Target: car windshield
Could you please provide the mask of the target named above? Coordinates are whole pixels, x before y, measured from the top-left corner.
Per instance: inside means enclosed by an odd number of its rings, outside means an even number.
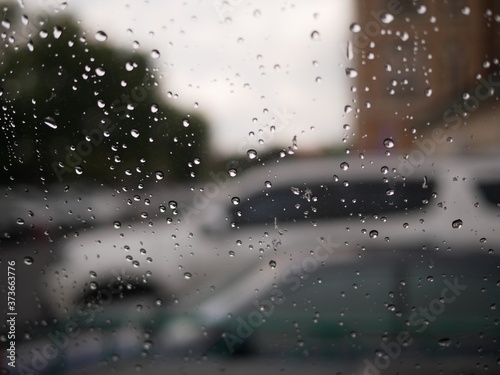
[[[500,132],[497,121],[500,75],[500,2],[489,0],[275,0],[98,1],[94,0],[0,0],[0,117],[1,121],[0,276],[0,364],[5,374],[223,373],[348,374],[499,373],[500,363],[498,298],[500,290]]]

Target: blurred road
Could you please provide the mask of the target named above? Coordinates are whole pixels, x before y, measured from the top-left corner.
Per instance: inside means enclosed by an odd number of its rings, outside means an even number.
[[[103,375],[113,372],[125,375],[141,373],[150,375],[179,374],[191,375],[206,374],[227,374],[250,375],[260,374],[313,375],[346,375],[350,374],[355,375],[402,374],[408,375],[449,374],[489,374],[498,373],[500,366],[492,360],[488,361],[476,356],[472,357],[454,358],[443,362],[426,359],[420,354],[410,359],[401,357],[396,359],[388,368],[379,372],[376,368],[366,368],[364,363],[359,364],[351,361],[341,360],[335,363],[329,362],[306,363],[295,361],[286,361],[278,359],[269,359],[265,360],[252,358],[226,361],[196,360],[165,360],[159,361],[149,360],[147,365],[139,365],[131,363],[124,363],[113,366],[114,372],[109,365],[104,365],[99,369],[94,369],[90,371],[74,371],[72,375],[82,374]]]

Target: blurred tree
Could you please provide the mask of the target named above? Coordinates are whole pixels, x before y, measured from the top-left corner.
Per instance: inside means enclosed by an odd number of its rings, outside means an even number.
[[[77,179],[109,184],[138,183],[163,176],[167,179],[178,180],[189,178],[192,170],[188,165],[194,158],[205,156],[207,149],[207,126],[200,117],[183,113],[167,102],[167,96],[162,93],[159,84],[163,77],[159,69],[152,65],[153,58],[133,50],[123,50],[111,45],[104,34],[89,35],[76,21],[66,16],[51,17],[45,20],[41,17],[23,15],[17,3],[9,3],[3,7],[0,54],[0,118],[3,135],[0,139],[1,181],[26,182],[67,182]]]

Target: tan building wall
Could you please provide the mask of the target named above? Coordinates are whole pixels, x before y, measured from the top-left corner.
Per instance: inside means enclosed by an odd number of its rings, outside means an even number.
[[[357,25],[351,27],[353,62],[358,74],[355,79],[357,114],[357,140],[354,148],[360,151],[384,150],[383,142],[385,138],[391,137],[400,151],[413,148],[414,139],[436,126],[443,126],[443,115],[448,108],[458,101],[464,92],[477,86],[478,73],[484,77],[494,69],[494,58],[500,50],[499,34],[500,22],[500,1],[488,0],[424,0],[420,1],[400,0],[357,0]]]

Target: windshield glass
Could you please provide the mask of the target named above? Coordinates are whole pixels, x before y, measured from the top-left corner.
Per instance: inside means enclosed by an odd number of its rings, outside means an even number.
[[[497,305],[500,288],[500,135],[496,115],[499,97],[500,3],[493,0],[313,0],[213,0],[159,1],[2,0],[0,6],[0,73],[1,165],[0,232],[1,366],[8,374],[211,373],[341,373],[350,374],[497,373],[499,368],[499,318]]]

